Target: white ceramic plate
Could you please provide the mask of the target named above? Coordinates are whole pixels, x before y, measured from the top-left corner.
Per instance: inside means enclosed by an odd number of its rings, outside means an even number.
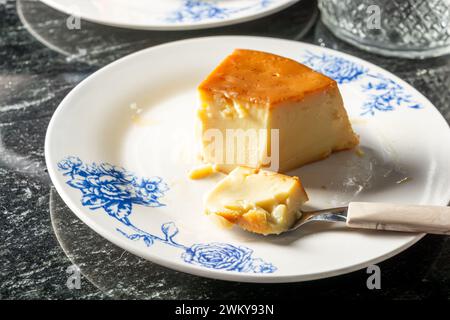
[[[90,21],[108,25],[129,28],[155,30],[183,30],[209,28],[229,25],[252,20],[277,12],[299,1],[300,0],[40,0],[44,3],[58,10]]]
[[[322,208],[345,205],[352,200],[377,201],[416,204],[446,205],[450,197],[449,149],[441,147],[450,145],[450,130],[445,120],[428,100],[406,83],[383,69],[357,58],[324,48],[293,41],[251,37],[209,37],[176,42],[138,52],[108,65],[85,80],[66,97],[55,112],[47,131],[45,152],[48,169],[53,182],[63,199],[76,215],[102,236],[128,251],[170,268],[206,277],[247,282],[283,282],[309,280],[341,274],[362,268],[395,255],[419,240],[423,235],[402,233],[349,230],[340,225],[312,224],[297,232],[278,236],[263,237],[236,229],[225,229],[203,214],[202,196],[219,180],[220,176],[198,181],[189,180],[187,173],[197,161],[194,150],[194,122],[197,103],[196,86],[217,64],[235,48],[247,48],[267,51],[301,61],[337,80],[355,130],[361,137],[362,157],[353,151],[340,152],[324,160],[290,172],[301,177],[311,200],[309,207]]]

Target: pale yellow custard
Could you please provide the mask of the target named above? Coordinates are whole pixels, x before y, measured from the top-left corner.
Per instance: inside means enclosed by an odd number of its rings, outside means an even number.
[[[336,82],[329,78],[293,60],[268,53],[250,50],[237,49],[225,59],[199,86],[201,105],[198,110],[200,140],[202,147],[202,157],[205,162],[219,164],[228,171],[240,165],[257,168],[269,167],[274,171],[285,172],[310,162],[325,158],[332,152],[355,147],[359,141],[352,129]],[[215,145],[210,133],[219,132],[225,138],[229,132],[234,133],[240,131],[245,134],[240,147],[236,149],[237,157],[232,156],[224,143]],[[250,139],[252,132],[266,132],[265,136],[259,139]]]
[[[264,170],[259,170],[246,167],[237,167],[231,173],[218,183],[212,191],[206,196],[205,203],[205,210],[207,214],[215,214],[239,226],[248,231],[266,235],[271,234],[278,234],[290,228],[299,216],[301,205],[308,200],[307,194],[304,190],[298,177],[292,177]]]

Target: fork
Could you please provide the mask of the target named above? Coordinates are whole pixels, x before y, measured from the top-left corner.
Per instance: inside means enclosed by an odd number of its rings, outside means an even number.
[[[330,209],[311,211],[300,211],[301,215],[291,228],[287,230],[289,232],[297,229],[307,223],[314,221],[339,222],[345,222],[348,227],[355,228],[396,231],[428,233],[437,234],[450,235],[450,207],[440,206],[406,205],[383,203],[357,202],[352,202],[346,207],[330,208]]]

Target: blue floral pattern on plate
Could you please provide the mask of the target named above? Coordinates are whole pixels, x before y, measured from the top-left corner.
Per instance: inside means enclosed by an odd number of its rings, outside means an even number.
[[[82,195],[81,204],[92,210],[102,209],[109,215],[121,223],[128,231],[118,228],[116,229],[120,234],[133,241],[143,241],[146,246],[150,248],[156,241],[183,250],[181,257],[187,263],[207,268],[219,270],[252,273],[273,273],[278,269],[272,264],[252,256],[253,252],[250,248],[223,243],[203,243],[186,246],[179,243],[174,239],[180,231],[172,221],[161,225],[161,236],[151,234],[135,226],[130,219],[132,212],[133,205],[141,205],[151,207],[160,207],[165,205],[159,200],[169,188],[160,177],[140,178],[122,168],[105,163],[99,164],[85,164],[80,158],[71,156],[66,158],[58,163],[58,169],[69,179],[65,182],[70,186],[81,191]]]
[[[175,23],[198,22],[206,20],[216,19],[220,20],[228,18],[233,15],[244,11],[261,9],[266,7],[274,0],[260,0],[256,3],[252,5],[243,7],[230,6],[230,4],[225,1],[209,0],[208,1],[202,0],[183,0],[180,8],[170,14],[166,19],[168,22]]]
[[[319,72],[324,74],[333,79],[340,84],[347,83],[356,80],[364,75],[368,71],[360,66],[346,59],[325,54],[315,54],[308,51],[304,58],[303,63],[307,65],[313,69]]]
[[[148,178],[139,178],[122,168],[105,163],[98,165],[94,163],[90,165],[84,164],[78,157],[68,157],[58,163],[58,168],[70,179],[66,182],[71,187],[79,189],[82,193],[82,204],[93,210],[101,208],[106,211],[109,215],[124,223],[129,223],[128,217],[132,212],[132,208],[133,204],[137,204],[152,207],[164,206],[159,200],[168,189],[167,185],[158,177]]]
[[[421,105],[415,101],[413,99],[411,95],[405,91],[403,87],[394,81],[379,74],[373,74],[367,73],[365,81],[362,85],[363,91],[368,93],[368,99],[364,102],[362,115],[368,114],[373,115],[378,111],[392,111],[399,107],[405,107],[413,109],[420,109]]]
[[[361,91],[367,93],[367,100],[363,102],[361,115],[374,115],[378,112],[382,112],[393,111],[400,107],[404,107],[414,109],[420,109],[421,105],[413,99],[411,95],[405,91],[404,87],[392,80],[378,73],[372,73],[367,69],[354,62],[341,57],[338,57],[324,53],[316,54],[306,51],[302,62],[313,69],[326,75],[333,79],[340,84],[344,84],[357,81],[361,82]]]

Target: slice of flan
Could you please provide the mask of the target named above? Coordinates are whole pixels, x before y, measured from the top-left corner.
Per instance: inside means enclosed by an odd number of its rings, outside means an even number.
[[[301,205],[309,199],[298,177],[292,177],[270,171],[241,167],[237,167],[217,184],[213,190],[208,194],[205,200],[206,214],[216,214],[231,223],[235,224],[248,231],[266,235],[271,234],[279,234],[289,229],[301,214],[300,209]]]
[[[255,168],[266,167],[271,170],[284,172],[326,157],[333,152],[355,147],[359,141],[352,129],[336,82],[328,77],[315,71],[296,61],[268,53],[250,50],[237,49],[222,62],[199,86],[201,105],[198,111],[200,140],[203,161],[215,164],[224,171],[228,172],[237,166],[242,165]]]

